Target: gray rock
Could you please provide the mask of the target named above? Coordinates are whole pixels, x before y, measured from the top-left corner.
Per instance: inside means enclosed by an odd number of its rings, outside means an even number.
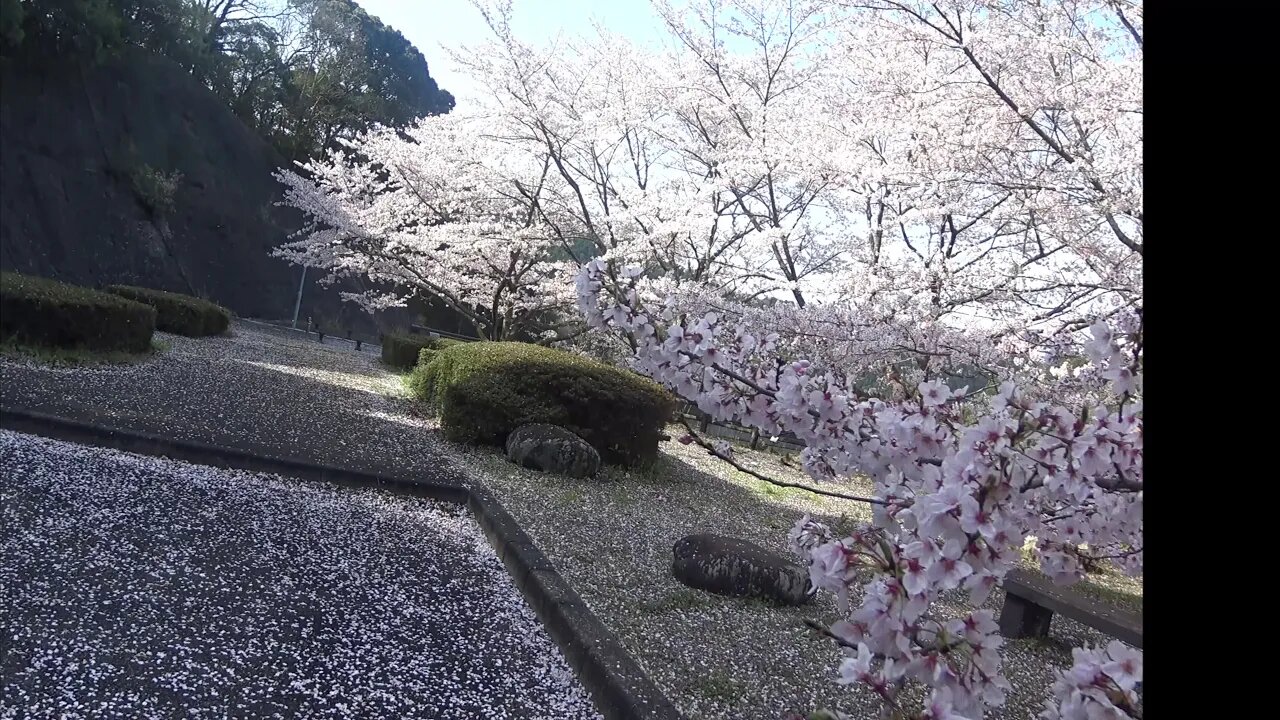
[[[567,475],[580,478],[594,476],[600,465],[600,456],[592,446],[575,434],[559,426],[537,423],[519,426],[509,434],[505,444],[506,458],[524,467]]]
[[[688,586],[721,595],[753,597],[785,605],[800,605],[812,598],[807,571],[787,557],[743,540],[711,534],[695,534],[681,539],[674,545],[672,573],[676,579]]]

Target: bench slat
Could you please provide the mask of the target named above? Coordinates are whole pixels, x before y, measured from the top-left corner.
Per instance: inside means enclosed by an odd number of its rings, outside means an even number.
[[[1049,579],[1015,568],[1006,575],[1004,585],[1006,592],[1017,596],[1042,607],[1082,623],[1140,649],[1142,648],[1142,615],[1096,602],[1066,588],[1056,586]]]

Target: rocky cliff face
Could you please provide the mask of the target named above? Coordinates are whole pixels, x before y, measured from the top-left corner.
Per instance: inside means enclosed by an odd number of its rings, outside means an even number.
[[[0,267],[92,286],[128,283],[193,294],[219,302],[242,316],[285,320],[292,315],[300,270],[268,254],[303,223],[298,211],[273,206],[283,193],[271,173],[286,162],[212,94],[171,61],[136,50],[98,67],[72,63],[34,68],[11,64],[0,68]],[[407,313],[371,317],[339,299],[336,288],[320,288],[309,277],[301,315],[322,322],[332,332],[374,333],[381,326],[408,326]],[[144,187],[148,177],[171,176],[180,173],[169,212],[154,212]]]

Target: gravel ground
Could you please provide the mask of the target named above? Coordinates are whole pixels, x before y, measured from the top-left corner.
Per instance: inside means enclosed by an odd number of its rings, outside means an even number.
[[[4,467],[0,570],[3,593],[0,716],[83,718],[217,717],[598,718],[584,690],[513,584],[474,521],[459,507],[372,491],[343,490],[266,475],[219,470],[0,431],[0,463]]]
[[[799,609],[774,607],[755,601],[719,597],[691,590],[674,580],[670,573],[673,543],[691,532],[713,532],[744,538],[784,554],[789,526],[805,512],[822,521],[871,520],[865,505],[772,486],[728,467],[695,446],[666,442],[658,464],[644,473],[608,467],[596,481],[550,476],[511,465],[496,449],[462,447],[441,441],[466,460],[464,465],[481,482],[492,488],[571,584],[641,662],[654,680],[692,718],[776,720],[788,709],[805,713],[822,707],[842,710],[854,718],[876,718],[880,703],[868,692],[834,683],[840,650],[804,627],[805,618],[830,623],[840,618],[833,597],[825,593]],[[1006,674],[1014,688],[1004,707],[988,713],[988,719],[1027,720],[1038,715],[1053,679],[1053,670],[1069,666],[1072,646],[1106,643],[1111,639],[1066,618],[1054,617],[1051,638],[1007,641],[1004,656]],[[812,485],[811,479],[773,454],[737,449],[738,460],[769,476]],[[969,609],[966,593],[948,595],[936,608],[941,614],[958,617]],[[1004,594],[996,591],[987,604],[998,617]],[[871,494],[870,485],[850,488],[856,494]],[[677,437],[682,430],[673,426],[668,432]]]
[[[35,361],[0,358],[0,403],[124,428],[237,447],[270,456],[290,458],[372,472],[384,471],[443,483],[463,480],[421,436],[412,419],[403,416],[405,403],[396,399],[405,393],[400,377],[380,368],[376,354],[353,352],[345,341],[322,344],[297,340],[289,331],[236,322],[231,336],[193,339],[164,333],[155,333],[170,348],[141,363],[73,368],[44,366]]]
[[[834,684],[838,650],[803,627],[805,617],[829,623],[837,617],[833,600],[824,595],[803,608],[774,608],[750,601],[717,597],[685,588],[670,577],[671,545],[690,532],[715,532],[744,538],[783,552],[787,530],[803,512],[831,522],[843,514],[866,520],[865,506],[768,485],[725,466],[696,447],[666,442],[657,466],[643,473],[607,468],[600,480],[575,480],[527,471],[507,463],[496,449],[459,447],[439,438],[433,419],[422,417],[406,399],[400,377],[381,368],[374,356],[339,351],[237,324],[235,337],[198,340],[171,337],[172,350],[138,367],[64,374],[42,368],[7,366],[0,401],[35,409],[84,416],[139,429],[162,431],[171,423],[176,436],[248,445],[363,469],[429,473],[460,482],[479,482],[491,488],[567,579],[673,701],[692,717],[776,720],[785,711],[834,706],[856,717],[874,717],[874,700],[865,693]],[[1071,647],[1107,639],[1069,619],[1055,618],[1051,638],[1008,642],[1004,667],[1015,689],[1005,707],[988,715],[993,718],[1031,718],[1037,713],[1052,680],[1052,669],[1068,664]],[[808,482],[801,472],[772,454],[744,451],[739,458],[770,476]],[[1116,588],[1132,593],[1136,587],[1115,579]],[[991,607],[998,613],[1002,594],[994,592]],[[296,401],[305,404],[302,414],[288,411]]]

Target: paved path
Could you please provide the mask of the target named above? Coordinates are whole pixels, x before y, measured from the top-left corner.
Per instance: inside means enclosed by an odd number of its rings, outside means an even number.
[[[0,717],[147,718],[307,717],[312,718],[595,718],[589,699],[513,585],[473,520],[458,507],[367,490],[339,490],[327,486],[130,455],[0,430]]]
[[[163,334],[170,348],[157,357],[137,365],[94,368],[52,368],[0,359],[0,404],[132,430],[244,449],[258,454],[445,483],[466,482],[443,454],[432,450],[427,431],[411,416],[407,402],[389,399],[384,394],[402,391],[402,381],[379,365],[378,356],[289,337],[277,329],[235,321],[232,336],[193,339]]]

